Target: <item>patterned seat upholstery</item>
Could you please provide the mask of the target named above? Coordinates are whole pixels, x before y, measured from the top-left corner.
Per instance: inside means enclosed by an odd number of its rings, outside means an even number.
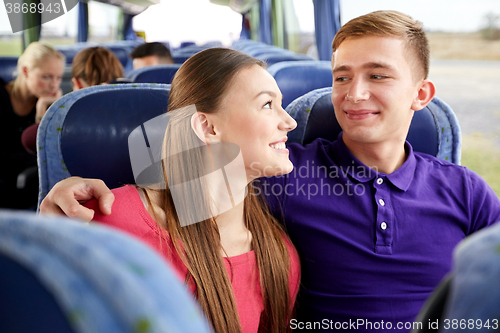
[[[73,176],[102,179],[111,188],[135,182],[130,162],[128,146],[128,135],[137,127],[149,120],[167,111],[170,85],[158,84],[120,84],[114,85],[95,86],[76,91],[63,96],[50,107],[40,124],[37,137],[39,175],[40,183],[39,205],[48,192],[58,181]]]
[[[64,217],[44,217],[24,212],[0,211],[0,292],[0,332],[33,333],[85,333],[108,332],[118,333],[159,332],[210,332],[208,325],[194,299],[177,275],[163,258],[143,243],[120,231],[98,224],[87,224]]]

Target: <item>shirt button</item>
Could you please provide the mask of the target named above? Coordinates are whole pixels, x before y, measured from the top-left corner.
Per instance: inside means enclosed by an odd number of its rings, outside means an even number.
[[[382,178],[378,178],[376,181],[378,185],[381,185],[383,183],[383,179]]]
[[[383,199],[379,199],[378,201],[381,206],[385,206],[385,201]]]
[[[386,222],[382,222],[380,226],[381,229],[383,230],[387,229],[387,223]]]

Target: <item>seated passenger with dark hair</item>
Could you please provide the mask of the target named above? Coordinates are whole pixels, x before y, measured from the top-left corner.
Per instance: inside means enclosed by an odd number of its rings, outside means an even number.
[[[133,69],[136,69],[148,66],[164,65],[169,64],[173,64],[174,61],[168,48],[164,44],[157,42],[152,42],[139,45],[132,51],[130,55],[133,59]]]

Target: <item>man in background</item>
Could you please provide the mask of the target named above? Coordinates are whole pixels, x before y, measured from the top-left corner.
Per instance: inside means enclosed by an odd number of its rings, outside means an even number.
[[[148,66],[152,66],[169,64],[173,64],[174,61],[168,48],[164,44],[157,42],[152,42],[150,43],[145,43],[136,47],[130,54],[133,60],[133,69],[136,69]]]

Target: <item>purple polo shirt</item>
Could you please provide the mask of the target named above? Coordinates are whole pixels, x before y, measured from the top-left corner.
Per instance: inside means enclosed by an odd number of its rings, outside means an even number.
[[[339,140],[332,142],[319,139],[304,147],[297,144],[289,144],[290,158],[295,167],[291,174],[279,177],[265,178],[261,188],[270,203],[271,209],[276,216],[283,214],[286,228],[301,257],[302,273],[301,290],[298,300],[297,320],[291,322],[292,329],[308,328],[317,331],[351,330],[361,332],[408,332],[427,298],[443,277],[451,270],[452,250],[461,239],[475,231],[500,220],[500,201],[485,181],[472,171],[425,154],[414,152],[410,144],[406,143],[408,158],[400,168],[391,174],[378,173],[364,165],[351,154],[339,136]]]

